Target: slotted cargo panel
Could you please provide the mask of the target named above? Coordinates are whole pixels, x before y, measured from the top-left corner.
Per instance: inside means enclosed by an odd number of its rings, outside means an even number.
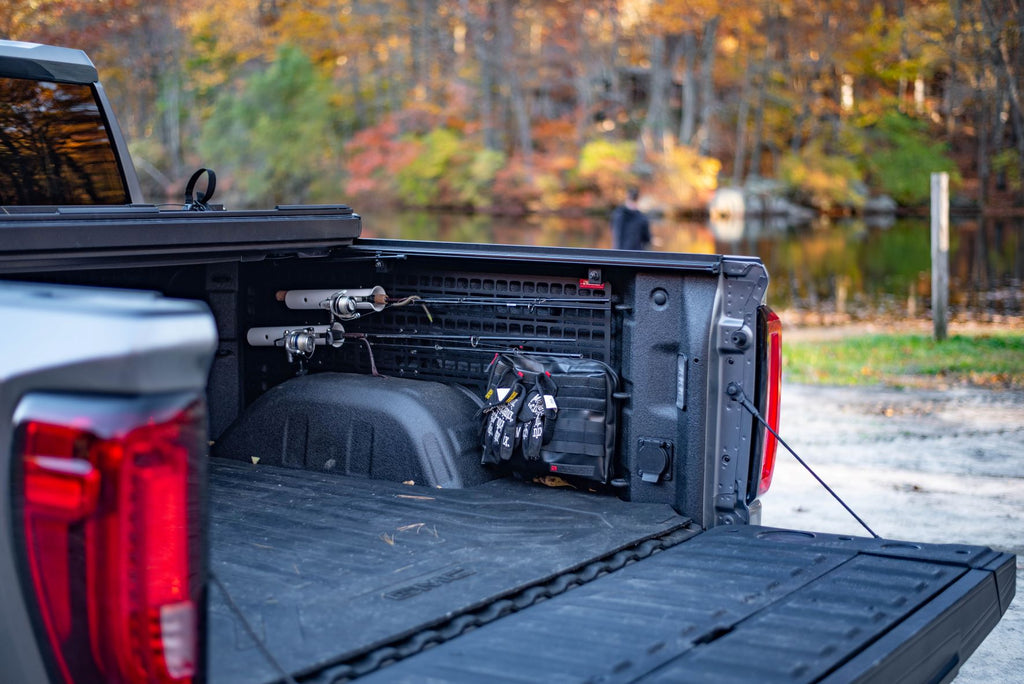
[[[346,331],[373,334],[370,340],[377,367],[381,373],[421,379],[457,382],[482,389],[487,368],[496,351],[516,349],[543,353],[577,355],[612,363],[612,291],[609,283],[598,289],[580,286],[579,279],[484,273],[441,274],[436,272],[402,270],[400,274],[386,275],[377,280],[393,299],[416,295],[424,299],[431,316],[416,301],[346,323]],[[348,343],[337,353],[343,369],[365,373],[368,364],[366,347],[357,343]]]

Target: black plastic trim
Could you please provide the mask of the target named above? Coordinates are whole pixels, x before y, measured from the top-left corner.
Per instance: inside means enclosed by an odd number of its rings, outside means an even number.
[[[998,622],[1008,606],[1008,601],[1003,602],[996,577],[1009,571],[1012,577],[1016,564],[1015,555],[1002,553],[992,564],[998,566],[995,570],[973,569],[870,646],[822,680],[829,683],[852,682],[885,684],[889,682],[948,682],[954,678],[963,664]]]
[[[438,256],[477,259],[495,259],[509,261],[520,261],[639,267],[694,271],[716,274],[720,271],[723,257],[719,255],[681,254],[662,252],[641,252],[601,249],[458,243],[372,239],[360,239],[354,243],[352,251],[361,255],[368,253],[401,253],[411,257],[433,257]],[[761,263],[758,259],[751,257],[730,257],[730,259],[746,260],[752,263]]]
[[[101,83],[97,82],[92,85],[94,97],[97,102],[106,127],[108,138],[111,144],[129,203],[138,203],[143,201],[141,187],[134,164],[130,157],[126,140],[116,116],[103,87]]]
[[[277,252],[295,253],[302,251],[324,255],[330,248],[349,245],[361,230],[360,217],[346,207],[310,207],[305,210],[212,212],[161,212],[142,207],[106,208],[90,211],[46,208],[46,213],[17,213],[0,219],[0,272],[22,272],[52,268],[79,268],[97,265],[97,259],[126,258],[151,259],[158,256],[190,254],[197,258],[210,254],[238,255],[256,251],[260,257]]]

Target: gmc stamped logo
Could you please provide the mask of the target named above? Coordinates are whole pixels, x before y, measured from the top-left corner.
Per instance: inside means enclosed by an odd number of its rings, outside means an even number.
[[[475,571],[462,566],[453,568],[383,594],[384,598],[398,601],[405,600],[424,593],[436,588],[473,575]]]

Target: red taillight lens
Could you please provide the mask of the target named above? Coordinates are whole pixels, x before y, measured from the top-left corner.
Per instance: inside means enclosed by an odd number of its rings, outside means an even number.
[[[767,308],[766,333],[767,376],[768,382],[763,414],[768,425],[777,432],[779,427],[781,390],[782,358],[782,322],[776,313]],[[758,487],[758,496],[766,493],[770,487],[773,475],[778,444],[775,436],[769,430],[764,430],[764,439],[762,453],[762,464]]]
[[[53,395],[34,395],[21,402],[18,428],[25,555],[39,614],[58,671],[67,682],[189,682],[195,671],[198,635],[196,620],[198,592],[198,493],[193,485],[204,452],[202,403],[179,395],[154,398],[69,397]]]

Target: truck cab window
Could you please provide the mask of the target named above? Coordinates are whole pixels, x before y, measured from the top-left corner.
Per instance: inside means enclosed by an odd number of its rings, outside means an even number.
[[[113,205],[130,203],[128,192],[117,162],[106,122],[97,103],[92,86],[0,77],[0,205]]]

